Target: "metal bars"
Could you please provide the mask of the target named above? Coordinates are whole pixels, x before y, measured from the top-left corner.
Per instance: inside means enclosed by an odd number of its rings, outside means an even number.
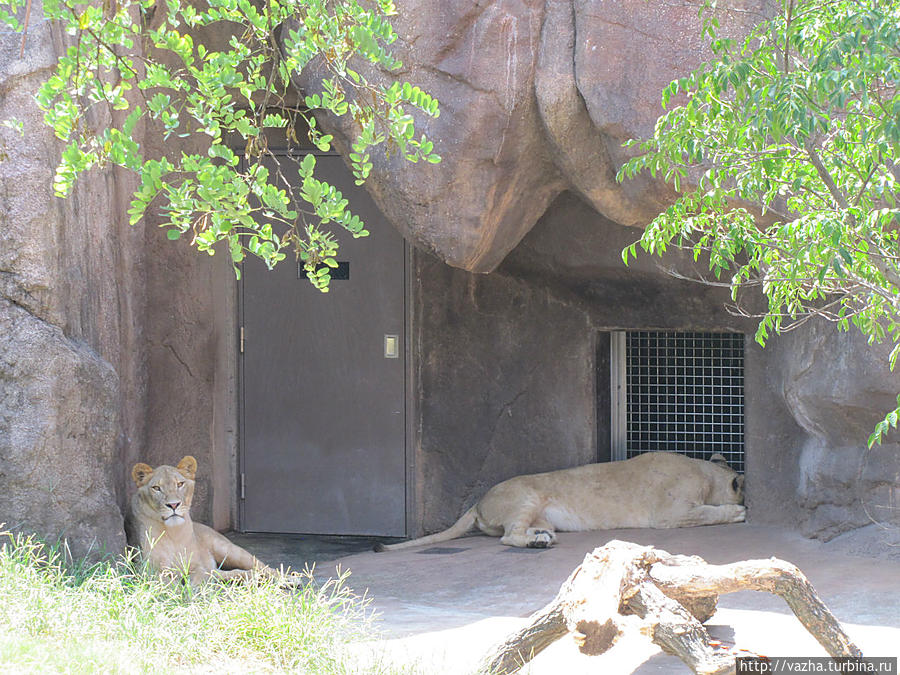
[[[704,459],[717,452],[723,454],[733,469],[744,470],[744,335],[731,333],[694,333],[637,331],[625,333],[625,386],[618,386],[620,406],[625,408],[624,445],[621,440],[622,429],[613,432],[613,438],[619,435],[619,458],[631,457],[647,451],[673,451]],[[622,360],[621,354],[614,354],[613,359]],[[626,404],[621,406],[623,396]]]

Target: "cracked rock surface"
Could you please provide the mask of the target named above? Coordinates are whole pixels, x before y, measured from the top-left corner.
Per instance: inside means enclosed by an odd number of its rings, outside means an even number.
[[[896,528],[900,523],[900,512],[897,508],[897,495],[900,490],[900,445],[896,434],[887,435],[883,444],[867,449],[865,441],[883,415],[895,407],[900,381],[900,374],[890,372],[887,366],[890,350],[887,344],[869,345],[858,332],[840,332],[830,326],[815,322],[801,334],[783,336],[773,353],[778,367],[771,372],[776,386],[797,423],[807,433],[799,444],[798,496],[804,515],[801,527],[805,534],[827,540],[850,530],[875,523]]]
[[[119,422],[118,377],[112,367],[84,344],[66,338],[61,329],[42,320],[18,306],[0,300],[0,488],[0,519],[7,527],[41,534],[52,540],[58,536],[65,537],[76,555],[99,549],[116,550],[122,547],[122,517],[116,503],[115,484],[111,475],[117,453]]]
[[[119,487],[123,476],[119,458],[135,425],[136,402],[123,400],[123,382],[127,392],[138,364],[132,345],[132,312],[141,295],[131,285],[135,251],[135,233],[129,232],[120,190],[112,173],[98,173],[82,181],[68,201],[55,198],[52,192],[52,179],[61,148],[33,100],[34,92],[64,46],[59,35],[44,21],[30,27],[24,56],[19,56],[21,35],[0,35],[0,119],[17,118],[24,124],[23,136],[5,127],[0,130],[0,278],[0,522],[10,529],[35,532],[50,540],[65,536],[75,556],[102,549],[117,552],[124,543]],[[39,2],[32,15],[40,16]]]

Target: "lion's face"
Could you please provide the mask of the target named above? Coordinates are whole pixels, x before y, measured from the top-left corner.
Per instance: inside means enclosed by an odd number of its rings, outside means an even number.
[[[735,472],[729,468],[723,468],[723,470],[715,472],[717,475],[712,487],[712,493],[710,496],[709,503],[714,504],[743,504],[744,500],[744,476]]]
[[[138,487],[137,492],[141,508],[145,515],[157,518],[165,525],[169,526],[183,523],[190,510],[194,490],[197,462],[192,456],[185,456],[176,467],[161,465],[155,469],[144,463],[137,463],[132,470],[132,477]]]

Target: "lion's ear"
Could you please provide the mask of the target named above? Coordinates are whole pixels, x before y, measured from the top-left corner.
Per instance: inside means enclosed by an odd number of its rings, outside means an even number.
[[[718,465],[727,468],[731,468],[726,459],[721,453],[716,453],[710,456],[709,461]]]
[[[153,472],[153,468],[144,463],[138,463],[134,465],[131,474],[132,478],[138,487],[141,487],[148,482]]]
[[[180,473],[188,479],[191,480],[195,479],[197,468],[197,461],[192,455],[187,455],[181,459],[176,467]]]

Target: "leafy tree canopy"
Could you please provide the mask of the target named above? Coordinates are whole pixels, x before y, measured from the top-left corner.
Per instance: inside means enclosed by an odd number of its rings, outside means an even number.
[[[43,0],[43,13],[69,35],[69,46],[35,96],[47,123],[66,144],[53,184],[58,195],[67,196],[82,171],[113,164],[136,173],[141,181],[129,209],[130,222],[137,223],[150,212],[159,216],[170,240],[187,235],[198,249],[212,254],[217,241],[225,242],[235,266],[251,253],[273,266],[292,251],[301,259],[314,286],[326,291],[338,246],[333,227],[342,227],[358,238],[369,233],[340,192],[315,176],[315,155],[300,148],[298,135],[306,135],[318,150],[328,151],[332,138],[318,128],[313,110],[352,116],[358,130],[349,158],[358,184],[364,181],[372,168],[371,151],[381,143],[412,161],[439,162],[431,141],[415,131],[412,109],[437,117],[438,101],[410,83],[379,84],[369,81],[357,64],[366,62],[389,72],[402,66],[388,51],[396,36],[387,18],[397,12],[392,0],[107,0]],[[200,152],[169,152],[149,157],[133,135],[139,123],[147,124],[165,140],[185,139],[181,147],[205,149]],[[24,50],[31,0],[0,0],[0,21],[23,35]],[[314,61],[325,71],[320,90],[298,98],[290,79]],[[294,162],[291,166],[267,148],[267,129],[280,130]],[[291,190],[286,171],[299,172],[300,191]],[[94,114],[97,107],[108,109],[109,115]],[[12,119],[7,125],[22,128]]]
[[[896,0],[781,0],[780,11],[740,41],[722,37],[710,2],[701,11],[703,30],[714,55],[713,60],[666,87],[661,98],[667,112],[657,120],[653,137],[628,143],[639,153],[620,169],[619,180],[647,170],[673,184],[682,196],[650,224],[639,243],[644,250],[661,255],[670,247],[689,248],[696,258],[705,257],[716,279],[725,275],[735,300],[743,287],[759,286],[769,303],[755,336],[762,345],[771,333],[785,331],[816,315],[836,322],[843,330],[854,324],[871,342],[892,341],[891,369],[900,354],[900,220],[897,201],[900,170],[900,3]],[[876,428],[868,443],[879,442],[890,427],[897,427],[900,397],[897,406]],[[636,253],[636,244],[623,251],[625,262]]]

